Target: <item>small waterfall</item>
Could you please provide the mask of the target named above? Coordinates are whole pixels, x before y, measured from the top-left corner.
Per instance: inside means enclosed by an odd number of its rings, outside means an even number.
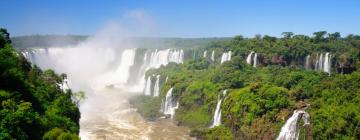
[[[70,83],[70,82],[68,78],[64,78],[63,82],[58,84],[61,90],[63,90],[63,92],[65,92],[70,89],[70,85],[69,87]]]
[[[215,112],[214,111],[213,121],[213,125],[212,123],[211,128],[218,126],[221,124],[221,106],[222,100],[226,94],[227,90],[224,90],[223,93],[223,97],[219,96],[218,99],[218,101]]]
[[[328,53],[325,54],[324,67],[324,72],[328,73],[330,76],[331,70],[331,55]]]
[[[165,80],[165,83],[167,83],[168,79],[168,75]]]
[[[251,65],[252,63],[252,55],[254,54],[253,50],[251,53],[250,51],[250,55],[249,53],[246,60],[247,63]]]
[[[231,53],[233,52],[230,51],[228,52],[226,54],[226,52],[222,54],[221,63],[223,63],[227,61],[230,61],[231,59]]]
[[[163,107],[164,109],[163,108],[163,113],[166,115],[170,115],[170,116],[172,119],[175,114],[175,110],[178,109],[179,105],[179,103],[176,103],[176,106],[174,106],[174,103],[172,95],[173,88],[170,88],[167,93],[165,98],[165,102]]]
[[[325,53],[325,55],[321,53],[320,55],[317,55],[317,59],[315,65],[315,70],[317,70],[325,72],[329,74],[330,76],[331,70],[331,57],[330,53]]]
[[[211,56],[211,59],[214,63],[215,59],[215,51],[213,49]]]
[[[285,124],[281,129],[281,131],[278,137],[277,136],[277,140],[297,140],[299,136],[299,133],[300,129],[298,129],[298,121],[301,117],[303,119],[304,123],[304,125],[306,125],[310,124],[309,118],[309,114],[306,112],[302,110],[295,110],[292,116],[287,120]]]
[[[159,83],[160,79],[160,75],[157,75],[156,77],[156,81],[154,87],[154,92],[153,96],[156,97],[158,97],[160,93],[160,87]]]
[[[146,83],[145,90],[144,91],[144,95],[150,96],[151,94],[151,76],[148,76]]]
[[[257,67],[258,60],[257,59],[257,53],[255,53],[253,60],[254,64],[253,62],[253,67]]]
[[[248,64],[253,65],[253,67],[257,67],[258,63],[258,54],[253,51],[251,52],[249,53],[251,54],[248,54],[246,61]]]
[[[305,69],[310,69],[310,60],[311,56],[309,55],[307,55],[305,61]]]
[[[205,59],[207,56],[207,51],[204,51],[203,56]]]

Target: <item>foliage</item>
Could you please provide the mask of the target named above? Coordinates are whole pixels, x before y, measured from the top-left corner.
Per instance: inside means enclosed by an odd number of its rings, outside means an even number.
[[[180,125],[189,126],[192,130],[191,135],[201,139],[275,139],[280,131],[281,127],[296,109],[305,109],[310,115],[310,125],[306,136],[315,139],[360,139],[359,131],[360,117],[360,73],[358,69],[360,57],[360,37],[356,35],[350,35],[344,38],[338,33],[328,33],[324,31],[314,33],[313,37],[302,35],[295,35],[291,32],[283,32],[283,38],[278,38],[265,35],[259,35],[254,38],[245,38],[241,36],[237,36],[232,40],[219,41],[193,52],[202,52],[206,50],[210,52],[214,50],[216,59],[221,57],[221,52],[233,51],[232,60],[221,64],[219,60],[213,61],[209,58],[194,58],[181,64],[171,64],[147,71],[147,75],[159,74],[163,77],[168,76],[169,80],[163,84],[159,98],[164,98],[168,89],[174,87],[174,98],[181,104],[177,110],[175,118]],[[323,72],[304,69],[304,60],[307,55],[315,56],[325,52],[330,52],[332,56],[332,72],[330,76]],[[209,129],[219,97],[224,99],[221,106],[222,114],[222,125]],[[251,51],[257,52],[259,57],[259,66],[255,68],[245,63],[245,59]],[[343,76],[338,69],[349,69]],[[220,93],[227,88],[228,92],[224,97]]]
[[[80,113],[78,108],[71,98],[73,97],[71,90],[63,92],[58,85],[63,79],[52,70],[41,71],[38,67],[31,65],[23,56],[19,54],[11,47],[8,33],[4,29],[0,29],[0,41],[5,40],[5,44],[0,44],[0,100],[1,104],[0,109],[0,139],[55,139],[55,137],[51,137],[45,136],[45,133],[54,136],[55,131],[57,135],[56,139],[78,139]],[[56,128],[59,130],[53,130]]]

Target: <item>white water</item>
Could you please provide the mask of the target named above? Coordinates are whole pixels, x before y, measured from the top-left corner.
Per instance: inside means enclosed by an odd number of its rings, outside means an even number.
[[[278,137],[277,136],[277,140],[297,140],[299,136],[299,131],[300,131],[298,123],[299,119],[301,119],[302,118],[304,122],[304,125],[306,125],[310,124],[309,119],[309,114],[306,112],[302,110],[295,110],[292,116],[287,120],[285,124],[281,129],[281,131]]]
[[[146,83],[145,90],[144,91],[144,95],[150,96],[151,94],[151,76],[148,76]]]
[[[211,56],[211,59],[214,63],[215,59],[215,51],[213,49]]]
[[[331,70],[331,55],[328,53],[325,54],[324,67],[324,72],[328,73],[330,76]]]
[[[311,56],[309,55],[307,55],[305,61],[305,69],[310,69],[311,68],[310,65],[310,60]]]
[[[171,139],[190,139],[187,135],[188,130],[182,127],[178,127],[168,120],[161,120],[149,123],[136,113],[136,110],[130,108],[127,99],[131,96],[144,92],[151,95],[151,76],[147,77],[147,83],[144,74],[147,69],[150,68],[150,54],[155,51],[149,51],[148,56],[136,55],[136,49],[97,48],[93,47],[78,46],[76,47],[50,48],[48,49],[36,49],[22,53],[27,54],[26,58],[30,59],[42,69],[46,69],[50,68],[59,73],[66,73],[69,79],[64,81],[61,85],[67,82],[71,81],[71,87],[74,92],[80,90],[85,91],[87,98],[80,106],[81,117],[80,122],[80,135],[82,139]],[[160,59],[154,59],[152,63],[158,66],[159,63],[167,63],[175,61],[179,63],[183,61],[183,51],[171,51],[171,53],[169,48],[169,52],[166,57],[167,62],[165,62]],[[134,64],[135,57],[144,57],[143,71],[139,70],[138,74],[131,74],[130,69]],[[132,78],[138,77],[143,78],[143,87],[149,88],[138,88],[134,90],[130,87],[138,85],[130,85],[128,81]],[[165,52],[163,50],[156,52]]]
[[[251,65],[253,65],[253,67],[257,67],[258,63],[258,54],[253,51],[249,53],[246,59],[246,62]]]
[[[252,63],[252,55],[254,54],[253,50],[251,53],[250,51],[250,55],[249,53],[246,60],[247,63],[251,65]]]
[[[325,53],[325,55],[321,53],[320,55],[317,55],[317,59],[315,65],[315,70],[317,70],[325,72],[329,74],[330,76],[331,72],[331,57],[330,53]]]
[[[64,78],[62,83],[59,83],[58,85],[60,88],[61,89],[65,92],[70,89],[70,85],[69,87],[70,83],[69,79],[65,78]]]
[[[221,59],[221,63],[223,63],[227,61],[230,61],[231,59],[231,51],[227,52],[224,52],[222,55]]]
[[[207,51],[204,51],[203,53],[203,57],[206,58],[207,56]]]
[[[156,81],[154,87],[154,95],[152,96],[157,97],[158,97],[160,93],[160,87],[159,83],[160,79],[160,75],[157,75],[156,77]]]
[[[253,67],[257,67],[258,60],[257,59],[257,53],[255,53],[253,60]]]
[[[211,128],[218,126],[221,124],[221,106],[222,100],[226,94],[227,90],[224,90],[223,93],[223,97],[219,96],[218,99],[219,97],[215,112],[214,111],[213,121],[213,125],[212,123]]]
[[[178,109],[179,105],[178,101],[174,107],[174,103],[172,95],[173,88],[170,88],[166,94],[165,101],[163,109],[164,111],[163,113],[166,115],[170,115],[170,116],[172,119],[175,114],[175,110]]]

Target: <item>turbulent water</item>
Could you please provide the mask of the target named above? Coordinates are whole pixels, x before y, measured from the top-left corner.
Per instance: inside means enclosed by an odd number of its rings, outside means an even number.
[[[230,51],[228,52],[224,52],[222,55],[221,59],[221,63],[223,63],[227,61],[230,61],[231,59],[231,53],[233,52]]]
[[[299,131],[300,131],[299,127],[300,127],[298,123],[301,118],[303,119],[304,123],[304,125],[308,125],[310,123],[309,120],[309,114],[306,112],[302,110],[295,110],[292,116],[287,120],[285,124],[281,129],[281,131],[277,139],[278,140],[297,140],[299,137]]]
[[[166,95],[164,104],[163,105],[165,106],[161,107],[164,109],[162,109],[164,114],[166,115],[170,115],[171,118],[173,118],[175,114],[175,110],[178,109],[179,105],[178,101],[176,104],[173,97],[172,96],[173,88],[170,88],[167,93]]]
[[[258,60],[256,59],[258,58],[257,53],[256,53],[253,51],[249,53],[246,59],[246,62],[249,64],[254,66],[252,67],[257,67]]]
[[[135,49],[126,49],[81,47],[56,48],[40,49],[30,49],[22,52],[28,60],[44,69],[52,68],[59,73],[66,73],[68,78],[63,83],[59,85],[62,89],[70,88],[76,91],[82,90],[85,91],[87,98],[80,106],[81,115],[80,124],[80,135],[82,139],[151,139],[191,139],[188,135],[190,131],[186,128],[175,125],[172,119],[160,119],[154,122],[149,122],[144,119],[137,113],[135,109],[131,108],[128,102],[128,98],[134,95],[144,94],[157,96],[159,92],[159,83],[160,75],[154,77],[156,83],[152,84],[150,76],[145,78],[145,71],[151,68],[156,68],[171,62],[182,63],[184,58],[183,51],[175,49],[155,50],[147,49],[144,53]],[[150,87],[154,85],[158,87]]]
[[[213,121],[213,125],[212,123],[211,128],[218,126],[221,124],[221,104],[224,97],[220,96],[219,97],[215,112],[214,111]],[[224,90],[223,92],[223,96],[225,96],[227,92],[227,90]]]

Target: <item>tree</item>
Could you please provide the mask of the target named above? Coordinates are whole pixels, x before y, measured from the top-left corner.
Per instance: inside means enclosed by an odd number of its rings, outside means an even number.
[[[315,42],[319,42],[324,40],[325,37],[323,36],[325,36],[327,32],[325,31],[318,31],[320,32],[315,32],[313,33]]]
[[[4,47],[6,43],[7,44],[10,44],[11,43],[10,36],[6,29],[2,28],[0,28],[0,48]]]
[[[234,37],[234,40],[240,41],[244,39],[245,38],[241,35],[238,35]]]
[[[328,35],[330,40],[339,40],[337,39],[341,38],[341,36],[339,32],[334,32],[336,33],[329,33]]]
[[[283,32],[282,35],[283,35],[285,39],[289,39],[295,34],[292,32]]]

